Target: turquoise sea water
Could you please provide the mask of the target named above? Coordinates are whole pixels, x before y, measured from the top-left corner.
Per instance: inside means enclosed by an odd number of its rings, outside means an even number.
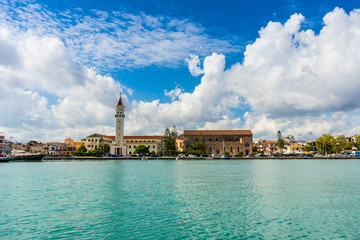
[[[145,161],[127,160],[121,161],[54,162],[32,163],[0,163],[0,239],[190,239],[360,239],[360,160],[298,160],[182,161],[161,160]]]

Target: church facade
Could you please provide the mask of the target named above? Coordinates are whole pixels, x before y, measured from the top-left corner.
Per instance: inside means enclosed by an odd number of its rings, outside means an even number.
[[[202,138],[206,146],[207,153],[212,154],[218,154],[222,155],[226,152],[232,155],[239,154],[237,153],[241,152],[245,155],[252,154],[252,137],[253,135],[251,130],[184,130],[184,133],[179,136],[176,141],[178,151],[182,152],[189,150],[190,146],[198,141]]]

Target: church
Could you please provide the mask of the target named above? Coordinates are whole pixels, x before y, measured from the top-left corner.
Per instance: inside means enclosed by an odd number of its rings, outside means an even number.
[[[112,144],[110,146],[110,153],[115,154],[121,156],[126,154],[133,155],[135,154],[135,148],[139,145],[144,145],[148,147],[150,153],[156,154],[160,154],[162,150],[162,136],[124,136],[125,111],[125,107],[121,95],[120,96],[116,108],[115,117],[116,121],[115,128],[115,138],[109,136],[109,138],[113,138]]]

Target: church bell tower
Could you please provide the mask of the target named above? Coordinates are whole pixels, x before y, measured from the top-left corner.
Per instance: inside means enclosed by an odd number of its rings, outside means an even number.
[[[120,93],[120,97],[116,106],[116,111],[115,116],[116,120],[115,137],[115,143],[110,147],[110,151],[112,154],[116,154],[120,156],[127,154],[127,146],[124,140],[124,131],[125,111],[125,107],[122,100],[121,94]]]
[[[125,111],[125,107],[123,104],[121,96],[121,94],[117,105],[116,106],[116,112],[115,116],[116,120],[116,140],[115,138],[116,145],[121,146],[124,144],[124,129]]]

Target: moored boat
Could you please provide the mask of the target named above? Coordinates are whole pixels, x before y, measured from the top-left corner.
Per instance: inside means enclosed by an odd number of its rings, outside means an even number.
[[[33,155],[28,155],[18,156],[14,156],[12,160],[10,161],[27,162],[41,162],[43,159],[45,155],[43,154],[35,154]]]
[[[43,154],[36,154],[32,155],[26,155],[12,156],[1,158],[0,157],[0,162],[41,162],[43,159],[45,155]]]

